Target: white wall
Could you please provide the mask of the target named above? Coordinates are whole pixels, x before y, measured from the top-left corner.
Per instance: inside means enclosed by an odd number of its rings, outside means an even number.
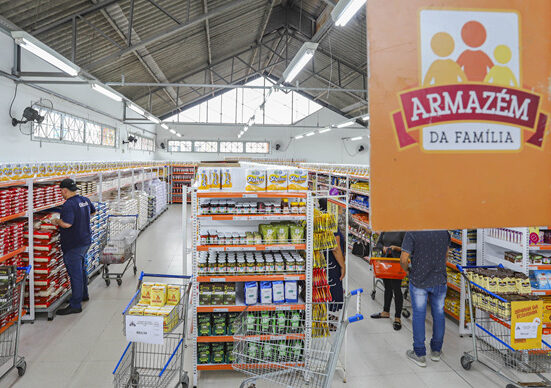
[[[338,129],[297,140],[291,140],[291,137],[311,131],[316,127],[322,127],[333,124],[340,124],[348,119],[326,108],[324,108],[314,114],[304,119],[295,126],[254,126],[239,140],[246,141],[271,141],[271,151],[269,155],[249,154],[207,153],[170,153],[157,148],[156,158],[167,160],[198,161],[203,160],[221,160],[227,157],[237,157],[242,156],[275,159],[296,159],[316,162],[362,164],[369,165],[369,148],[367,139],[355,142],[343,141],[344,137],[366,136],[367,132],[366,128],[359,126]],[[237,135],[243,127],[234,125],[181,124],[167,123],[170,127],[183,134],[180,139],[161,129],[158,129],[158,146],[162,141],[166,144],[169,139],[178,140],[238,140]],[[357,154],[357,149],[360,145],[364,145],[366,151]],[[277,143],[281,144],[280,150],[276,152],[275,147]]]
[[[56,85],[50,84],[41,86],[70,99],[75,100],[90,106],[94,111],[72,103],[20,83],[18,92],[11,111],[13,116],[20,119],[24,109],[42,98],[52,101],[54,109],[118,128],[119,134],[119,140],[116,148],[111,148],[35,141],[31,140],[29,135],[31,128],[30,123],[16,127],[12,127],[9,109],[15,90],[15,83],[6,77],[0,76],[0,162],[9,161],[89,160],[154,160],[154,153],[130,150],[120,144],[120,139],[126,138],[128,132],[141,133],[137,128],[125,125],[115,118],[122,118],[122,103],[116,102],[92,90],[89,85]],[[13,42],[12,37],[0,32],[0,44],[3,54],[0,58],[0,70],[10,73],[13,65]],[[22,49],[22,71],[58,71],[57,69]],[[142,126],[142,129],[155,132],[155,125]],[[49,106],[49,102],[44,102],[44,106]],[[147,137],[154,136],[147,133]]]

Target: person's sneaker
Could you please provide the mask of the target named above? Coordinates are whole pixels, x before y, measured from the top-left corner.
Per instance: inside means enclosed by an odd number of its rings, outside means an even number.
[[[407,357],[416,364],[421,367],[426,367],[427,365],[425,356],[417,356],[414,351],[415,350],[408,350],[406,353]]]
[[[70,306],[67,307],[56,311],[56,315],[66,315],[80,313],[82,312],[82,309],[77,309],[73,308]]]
[[[90,298],[88,297],[83,297],[82,300],[84,302],[86,302],[90,300]]]
[[[441,352],[439,351],[431,351],[431,355],[430,357],[432,361],[439,362],[441,358]]]

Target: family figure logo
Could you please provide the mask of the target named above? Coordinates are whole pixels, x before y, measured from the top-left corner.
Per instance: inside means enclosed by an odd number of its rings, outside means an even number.
[[[519,16],[516,12],[498,11],[465,11],[424,9],[419,12],[419,87],[399,93],[401,109],[391,113],[400,149],[418,144],[426,151],[519,151],[525,143],[542,149],[548,115],[540,111],[541,96],[532,92],[529,87],[522,84],[521,51],[519,31]]]

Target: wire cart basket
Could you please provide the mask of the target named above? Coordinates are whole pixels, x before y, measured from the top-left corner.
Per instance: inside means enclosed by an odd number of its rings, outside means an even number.
[[[185,338],[189,297],[192,283],[189,276],[154,274],[147,274],[142,272],[138,284],[138,289],[131,301],[123,312],[123,332],[126,336],[126,319],[132,309],[141,299],[141,288],[144,277],[172,279],[174,282],[170,284],[182,287],[181,297],[170,316],[166,318],[165,322],[177,319],[168,331],[165,326],[163,337],[163,344],[152,344],[141,342],[129,342],[117,364],[113,372],[114,378],[114,387],[134,388],[151,387],[168,387],[172,382],[175,387],[189,387],[189,378],[183,367],[184,363]]]
[[[401,287],[403,290],[404,301],[408,299],[409,289],[409,280],[407,274],[401,267],[399,258],[378,257],[370,256],[370,263],[373,269],[373,282],[371,294],[371,299],[375,301],[376,292],[377,288],[383,283],[382,279],[401,279],[402,283]],[[410,318],[411,313],[405,306],[402,310],[402,316],[405,318]]]
[[[477,308],[476,314],[471,314],[473,350],[464,353],[461,358],[461,365],[466,370],[470,370],[472,365],[475,361],[485,366],[508,382],[505,388],[526,387],[551,387],[551,381],[542,374],[551,372],[551,345],[542,340],[542,345],[540,349],[520,350],[514,349],[511,345],[511,322]],[[467,276],[464,269],[483,268],[489,269],[503,267],[499,266],[463,266],[457,265],[458,269],[464,278],[467,285],[467,294],[470,311],[473,311],[473,289],[504,302],[508,301],[471,281]],[[540,381],[524,381],[536,375]]]
[[[16,368],[20,377],[26,373],[26,362],[24,358],[20,356],[18,352],[19,348],[21,317],[24,312],[22,311],[25,283],[31,268],[31,266],[17,268],[17,273],[10,275],[0,275],[3,284],[13,284],[6,293],[0,292],[0,322],[3,322],[0,326],[0,368],[11,362],[11,366],[0,377],[0,381],[9,373]]]
[[[133,265],[134,276],[137,272],[136,259],[136,242],[138,235],[138,215],[109,215],[107,219],[108,221],[108,239],[100,257],[100,264],[102,264],[102,277],[108,287],[111,283],[111,279],[115,279],[119,287],[122,283],[122,278],[130,266]],[[124,264],[122,272],[110,272],[110,264]]]
[[[358,288],[345,296],[343,302],[312,303],[313,319],[308,322],[302,312],[294,315],[292,311],[277,311],[273,317],[253,309],[246,310],[238,317],[233,353],[233,369],[251,376],[241,383],[241,388],[254,387],[254,382],[261,380],[289,387],[327,388],[331,386],[340,351],[348,324],[362,320],[364,316],[360,315],[360,294],[364,291]],[[356,314],[346,319],[345,315],[351,295],[357,295]],[[330,319],[326,311],[332,311],[338,314],[334,319]]]

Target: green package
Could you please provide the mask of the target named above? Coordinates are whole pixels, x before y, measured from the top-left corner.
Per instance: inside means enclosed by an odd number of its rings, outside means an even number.
[[[235,362],[235,358],[233,352],[234,344],[230,342],[225,344],[226,350],[225,348],[226,363],[231,364]]]
[[[257,361],[253,359],[257,358],[258,349],[258,345],[256,343],[252,342],[251,341],[248,345],[248,349],[247,354],[249,358],[250,358],[254,360],[252,361]]]
[[[212,329],[213,335],[217,336],[221,336],[226,335],[227,330],[226,327],[226,317],[224,313],[216,313],[212,315]]]
[[[282,243],[287,243],[289,239],[289,226],[286,224],[279,224],[275,227],[277,235],[277,242]]]
[[[227,324],[228,335],[234,335],[236,332],[240,323],[238,319],[239,315],[239,313],[228,313],[228,326]]]
[[[304,227],[301,226],[296,224],[290,224],[289,227],[290,238],[292,243],[302,243],[304,240]]]
[[[285,333],[286,327],[286,317],[285,312],[281,311],[277,313],[275,325],[277,333],[281,334]]]
[[[225,362],[225,348],[224,343],[215,343],[217,344],[212,344],[211,348],[212,358],[212,363],[216,364],[220,364]]]
[[[289,349],[289,359],[293,361],[297,361],[301,359],[302,352],[303,348],[302,342],[300,341],[293,341]]]
[[[248,313],[246,319],[247,332],[254,332],[256,329],[256,318],[254,314],[252,313]]]
[[[206,364],[210,363],[210,345],[208,344],[204,344],[201,343],[197,344],[198,364]]]
[[[198,334],[201,336],[207,336],[211,335],[211,315],[207,313],[205,314],[198,314]]]
[[[199,304],[202,305],[211,305],[212,301],[212,289],[210,285],[211,284],[201,284],[199,288]]]
[[[263,357],[265,361],[275,361],[274,357],[276,348],[276,345],[268,342],[263,344]]]
[[[285,341],[280,341],[277,347],[277,357],[280,362],[282,361],[286,361],[287,359],[287,346]]]
[[[290,322],[290,326],[293,332],[297,332],[300,326],[300,312],[298,311],[292,311],[291,313]]]
[[[264,311],[263,310],[261,317],[261,332],[264,334],[269,334],[272,329],[272,320],[273,320],[271,315],[270,312]]]

